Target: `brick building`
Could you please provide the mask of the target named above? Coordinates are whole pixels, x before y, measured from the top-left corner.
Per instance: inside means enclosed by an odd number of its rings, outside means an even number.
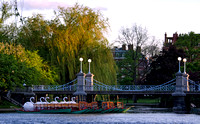
[[[137,69],[137,81],[142,80],[143,77],[144,79],[144,73],[146,68],[148,64],[148,60],[147,59],[141,52],[141,48],[139,47],[136,49],[140,52],[137,53],[140,54],[141,58],[140,56],[138,64],[136,71]],[[121,60],[125,59],[125,55],[127,51],[132,50],[133,50],[133,45],[128,45],[127,47],[124,43],[124,45],[121,46],[123,47],[117,48],[119,47],[114,47],[113,51],[112,49],[113,56],[115,61],[117,62]]]
[[[174,45],[174,44],[177,40],[178,39],[178,35],[177,32],[175,32],[172,37],[168,37],[166,32],[165,34],[164,41],[163,50],[168,50],[168,49],[170,45]]]

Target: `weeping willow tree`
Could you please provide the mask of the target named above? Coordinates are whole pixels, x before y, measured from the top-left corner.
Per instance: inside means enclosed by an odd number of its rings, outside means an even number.
[[[92,59],[91,68],[91,72],[95,75],[95,79],[107,84],[116,84],[116,66],[110,49],[108,46],[108,42],[104,35],[107,31],[108,26],[108,20],[103,17],[99,11],[95,11],[90,8],[82,6],[76,4],[74,7],[64,8],[59,7],[58,11],[55,11],[55,18],[49,21],[43,19],[42,15],[35,15],[27,19],[20,29],[18,43],[22,44],[26,49],[33,50],[39,50],[39,54],[53,66],[57,67],[57,72],[60,76],[60,83],[65,83],[70,80],[76,78],[76,74],[80,71],[80,65],[79,58],[82,57],[84,58],[83,65],[83,70],[86,74],[88,71],[88,66],[87,59]]]

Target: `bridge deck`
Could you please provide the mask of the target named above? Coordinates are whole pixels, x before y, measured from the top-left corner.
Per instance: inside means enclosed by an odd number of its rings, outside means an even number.
[[[151,95],[170,95],[175,91],[86,91],[87,94],[92,94],[90,95],[95,94],[105,95],[107,94],[120,95],[124,95],[122,94],[127,95],[125,94],[134,95],[142,95],[146,94]],[[73,91],[34,91],[35,94],[72,94],[75,92]],[[192,95],[200,95],[200,91],[195,91],[197,92],[192,91],[188,91],[184,93],[187,93],[185,94]],[[20,92],[15,92],[18,93]]]

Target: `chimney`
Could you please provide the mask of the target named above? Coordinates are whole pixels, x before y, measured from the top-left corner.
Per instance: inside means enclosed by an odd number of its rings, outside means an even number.
[[[141,53],[141,47],[139,46],[137,46],[136,51],[139,53]]]
[[[126,50],[126,44],[123,44],[122,46],[122,50]]]
[[[174,35],[173,33],[173,37],[172,44],[173,44],[177,41],[178,37],[178,35],[176,31]]]
[[[128,45],[128,50],[133,50],[133,45],[131,44]]]
[[[167,43],[167,33],[165,31],[165,43]]]

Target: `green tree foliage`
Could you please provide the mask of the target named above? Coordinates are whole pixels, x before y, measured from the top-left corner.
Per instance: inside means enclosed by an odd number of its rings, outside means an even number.
[[[118,72],[117,76],[118,82],[119,84],[124,85],[132,85],[134,81],[133,78],[133,71],[131,67],[133,66],[131,66],[134,62],[132,58],[132,53],[133,55],[132,51],[127,51],[124,56],[126,58],[122,60],[117,62],[117,65],[119,69]]]
[[[196,61],[199,56],[200,52],[200,47],[197,46],[200,44],[200,34],[195,34],[194,32],[190,32],[187,34],[180,34],[177,41],[176,40],[175,46],[177,46],[177,48],[182,48],[186,53],[188,57],[188,61]]]
[[[150,65],[151,70],[149,74],[147,74],[146,79],[146,84],[151,85],[157,85],[162,84],[175,78],[175,73],[178,72],[178,62],[177,58],[180,57],[184,58],[185,56],[184,51],[180,49],[178,51],[175,46],[171,46],[168,50],[169,51],[163,51],[162,55],[159,56],[154,58],[156,60],[152,62],[151,67]]]
[[[42,58],[38,55],[36,51],[34,52],[26,51],[21,45],[17,45],[17,46],[11,44],[11,45],[7,43],[0,43],[0,70],[1,75],[0,76],[0,89],[2,90],[9,89],[13,88],[17,86],[22,86],[23,83],[26,83],[28,87],[29,86],[39,84],[55,84],[56,78],[57,78],[55,73],[50,68],[46,63],[44,63]]]
[[[23,83],[30,85],[30,81],[32,80],[29,74],[34,73],[34,68],[27,68],[26,64],[23,62],[19,62],[13,55],[1,54],[0,55],[0,68],[1,66],[0,73],[1,73],[0,78],[0,90],[8,90],[13,89],[13,88],[18,86],[21,87]]]
[[[95,79],[108,84],[116,84],[116,67],[109,47],[108,46],[108,42],[104,35],[108,27],[108,23],[107,19],[104,19],[100,12],[97,12],[87,7],[81,6],[77,4],[73,7],[65,8],[60,7],[58,11],[55,11],[55,18],[49,21],[43,19],[42,15],[36,15],[26,20],[24,25],[22,26],[20,30],[18,43],[22,44],[26,49],[31,50],[39,50],[39,54],[53,66],[57,67],[57,72],[59,75],[60,83],[65,83],[70,80],[76,78],[76,74],[80,71],[80,65],[79,58],[82,57],[84,58],[83,69],[84,72],[88,72],[88,66],[87,59],[92,59],[91,68],[91,72],[95,74]]]
[[[187,62],[186,65],[186,69],[188,70],[186,70],[189,75],[189,78],[194,81],[200,81],[200,61],[198,60],[199,61]]]
[[[187,34],[180,34],[178,38],[178,39],[175,44],[178,47],[176,48],[180,48],[184,50],[186,54],[187,60],[186,66],[187,68],[187,72],[188,72],[190,76],[189,78],[195,81],[199,81],[200,79],[200,46],[199,48],[200,40],[200,34],[195,34],[194,32],[190,32]]]
[[[49,56],[49,50],[47,46],[50,41],[49,38],[51,37],[50,33],[50,26],[49,26],[47,21],[43,19],[43,18],[39,13],[38,15],[34,15],[30,18],[29,18],[24,22],[25,24],[21,26],[21,28],[18,34],[18,38],[17,43],[22,45],[27,49],[33,51],[38,50],[40,56],[42,56],[46,61]]]
[[[142,73],[137,70],[140,68],[138,68],[135,70],[135,67],[140,67],[138,66],[140,65],[135,65],[135,62],[132,57],[133,55],[134,54],[135,54],[133,50],[129,50],[128,52],[127,50],[124,56],[124,59],[117,62],[118,69],[117,80],[118,78],[118,83],[122,85],[132,85],[134,81],[134,76],[133,78],[134,71],[138,71],[137,72],[137,74],[136,78],[138,79],[137,82],[138,83],[140,82],[141,84],[142,78],[144,72],[145,74],[144,69]],[[141,64],[145,62],[147,62],[144,56],[140,53],[140,56],[138,55],[141,59],[136,61],[136,63]],[[147,65],[145,64],[143,67],[144,67]],[[140,79],[139,77],[140,75]]]

